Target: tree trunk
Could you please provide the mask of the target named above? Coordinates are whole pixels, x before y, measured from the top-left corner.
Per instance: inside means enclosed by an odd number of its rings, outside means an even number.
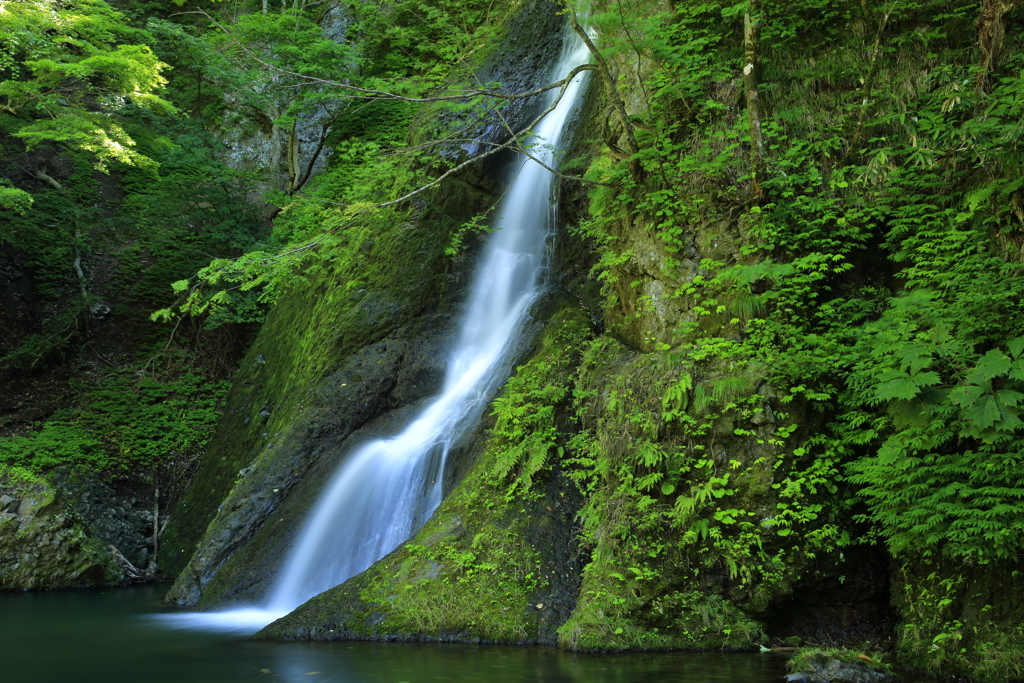
[[[332,120],[327,123],[323,124],[318,145],[310,157],[305,170],[304,174],[293,183],[292,192],[297,191],[302,188],[311,176],[314,165],[325,147],[325,143],[330,132],[330,127]],[[296,166],[299,158],[296,155]]]
[[[845,166],[852,155],[857,153],[868,113],[873,85],[877,67],[877,63],[882,35],[892,13],[899,1],[894,0],[893,4],[889,7],[879,24],[876,34],[875,40],[871,55],[868,71],[864,79],[864,91],[855,131],[845,154],[839,166]]]
[[[273,182],[275,190],[284,190],[284,185],[282,181],[282,143],[280,126],[276,122],[280,115],[280,109],[275,106],[270,113],[271,117],[275,121],[272,125],[271,135],[272,155],[273,177]]]
[[[978,20],[980,58],[976,77],[975,90],[978,95],[984,94],[990,73],[997,68],[999,59],[1005,36],[1005,31],[1002,19],[1005,14],[1021,0],[983,0],[981,14]]]
[[[73,244],[75,257],[72,265],[79,282],[80,292],[83,300],[87,300],[88,296],[85,277],[81,267],[81,261],[82,259],[79,247],[79,242],[81,238],[81,233],[76,230]]]
[[[744,18],[744,61],[743,74],[751,142],[751,159],[754,194],[759,197],[762,193],[760,186],[763,162],[764,148],[761,125],[758,88],[758,66],[757,57],[760,23],[760,0],[750,0],[750,7]]]
[[[156,479],[156,472],[154,469],[154,483],[155,481],[154,498],[153,527],[153,562],[156,563],[157,561],[159,545],[159,486]]]
[[[288,139],[287,158],[289,178],[289,192],[297,190],[299,186],[300,175],[299,166],[299,144],[297,136],[297,119],[292,121]]]
[[[569,13],[571,24],[574,30],[581,38],[594,58],[606,87],[614,109],[623,126],[626,139],[627,152],[632,156],[639,152],[639,146],[635,138],[633,128],[629,121],[624,102],[618,92],[616,84],[606,60],[597,48],[586,31],[578,22],[574,11],[569,7]],[[637,159],[631,159],[631,169],[635,177],[639,174],[640,169]]]

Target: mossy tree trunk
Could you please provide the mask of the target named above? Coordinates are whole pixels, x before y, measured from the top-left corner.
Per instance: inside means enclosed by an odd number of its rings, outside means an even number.
[[[751,140],[751,159],[753,183],[755,196],[761,196],[760,184],[763,162],[764,147],[761,127],[760,108],[758,93],[758,48],[761,11],[760,0],[750,0],[749,8],[744,17],[744,63],[743,72],[745,93]]]
[[[980,54],[975,86],[977,94],[982,95],[986,88],[989,74],[997,67],[1005,36],[1005,29],[1003,21],[1003,16],[1021,1],[1019,0],[983,0],[981,14],[978,20],[979,35],[978,42]]]

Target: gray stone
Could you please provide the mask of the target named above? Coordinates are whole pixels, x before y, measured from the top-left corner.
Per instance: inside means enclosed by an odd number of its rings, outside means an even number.
[[[852,663],[846,663],[836,659],[831,659],[826,662],[824,656],[818,655],[807,663],[802,670],[786,677],[788,681],[808,683],[894,683],[898,680],[895,675],[872,670],[865,665],[856,662]],[[802,678],[792,678],[798,675]]]

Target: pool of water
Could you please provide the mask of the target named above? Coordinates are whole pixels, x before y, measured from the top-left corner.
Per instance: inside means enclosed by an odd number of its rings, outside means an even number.
[[[226,683],[253,681],[265,683],[434,683],[438,681],[478,681],[492,683],[635,683],[670,681],[674,683],[780,683],[784,674],[784,657],[774,654],[717,654],[659,653],[628,655],[584,655],[561,652],[553,648],[347,642],[335,643],[283,643],[248,641],[244,636],[175,628],[153,616],[175,611],[160,604],[167,586],[124,589],[42,593],[0,593],[0,680],[16,683]]]

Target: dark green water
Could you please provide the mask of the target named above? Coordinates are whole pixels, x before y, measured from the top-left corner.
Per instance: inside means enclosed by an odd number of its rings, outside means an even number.
[[[784,658],[771,654],[702,654],[668,653],[629,655],[575,655],[550,648],[366,643],[281,643],[251,642],[236,636],[171,629],[151,617],[170,610],[160,605],[165,586],[114,590],[46,593],[0,593],[0,680],[10,683],[227,683],[246,681],[266,683],[432,683],[440,681],[474,681],[500,683],[642,683],[663,681],[677,683],[780,683],[784,674]]]

